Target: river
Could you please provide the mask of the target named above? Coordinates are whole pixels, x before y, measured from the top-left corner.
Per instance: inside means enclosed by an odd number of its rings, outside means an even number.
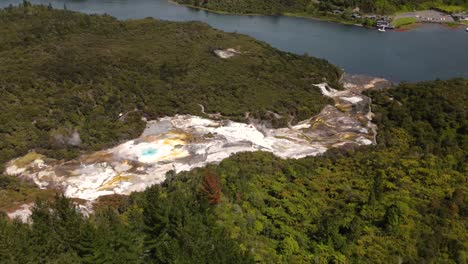
[[[384,33],[360,27],[313,20],[304,18],[287,17],[224,15],[190,8],[174,4],[166,0],[31,0],[36,4],[48,4],[50,1],[55,8],[63,8],[65,4],[68,9],[88,13],[106,13],[121,19],[132,19],[148,17],[174,21],[201,21],[223,31],[243,33],[266,42],[279,49],[299,54],[307,53],[312,56],[326,59],[350,73],[355,74],[362,74],[383,77],[396,82],[405,81],[416,81],[438,79],[446,79],[456,77],[468,77],[468,34],[464,28],[450,29],[434,24],[427,24],[407,32],[400,32],[388,31]],[[23,0],[0,0],[0,7],[19,4]]]

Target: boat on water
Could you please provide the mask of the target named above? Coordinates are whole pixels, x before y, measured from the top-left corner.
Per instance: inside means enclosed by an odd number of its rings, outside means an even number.
[[[380,32],[386,32],[385,27],[379,27],[378,30]]]

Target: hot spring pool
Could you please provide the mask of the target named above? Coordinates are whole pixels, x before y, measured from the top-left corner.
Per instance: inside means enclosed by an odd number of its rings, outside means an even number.
[[[157,154],[157,149],[153,148],[146,148],[148,149],[143,149],[141,153],[141,157],[149,157],[153,156]]]

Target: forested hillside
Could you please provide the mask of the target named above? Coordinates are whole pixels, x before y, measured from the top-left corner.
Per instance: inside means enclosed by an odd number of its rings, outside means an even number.
[[[264,43],[243,35],[224,33],[201,23],[180,23],[161,21],[152,19],[120,21],[109,16],[86,15],[64,10],[53,10],[44,6],[32,6],[26,2],[23,6],[0,10],[0,117],[0,171],[7,160],[23,155],[32,149],[52,157],[69,159],[84,151],[98,150],[126,139],[135,138],[142,132],[144,125],[140,118],[154,119],[158,117],[177,114],[191,114],[202,115],[200,104],[204,106],[206,113],[220,113],[227,118],[243,121],[246,111],[255,117],[266,117],[267,111],[273,111],[292,121],[299,111],[306,112],[310,115],[317,113],[329,102],[312,84],[327,81],[336,87],[341,71],[324,60],[279,51]],[[213,50],[235,48],[241,53],[227,60],[216,57]]]
[[[29,225],[12,220],[0,211],[0,263],[318,263],[468,263],[468,115],[468,79],[400,84],[387,90],[369,92],[378,130],[378,145],[329,151],[322,156],[296,160],[279,158],[265,152],[243,153],[232,156],[219,164],[177,174],[169,172],[165,182],[129,196],[104,196],[98,200],[91,215],[82,215],[75,202],[58,194],[55,199],[48,199],[53,191],[40,191],[32,184],[10,176],[0,176],[0,205],[15,197],[27,203],[32,197],[40,197],[34,205]],[[139,134],[144,124],[140,118],[183,113],[201,114],[198,103],[203,104],[208,112],[220,112],[227,117],[241,119],[245,111],[263,117],[268,110],[292,116],[304,105],[312,115],[328,102],[311,84],[326,81],[336,87],[340,71],[325,61],[281,52],[245,36],[220,32],[199,23],[174,23],[147,19],[122,22],[108,16],[92,16],[27,5],[0,11],[0,164],[33,148],[50,156],[69,158],[82,152],[101,148]],[[243,52],[226,61],[213,55],[213,49],[231,47]],[[120,118],[119,113],[130,113]]]
[[[5,217],[0,219],[0,259],[5,263],[275,263],[466,263],[468,259],[468,199],[467,172],[468,134],[467,116],[468,80],[456,80],[406,84],[384,91],[372,92],[379,131],[378,146],[342,151],[330,151],[322,157],[313,157],[297,160],[283,160],[262,152],[235,155],[219,164],[176,175],[170,172],[164,184],[151,187],[142,193],[135,193],[129,197],[102,197],[95,214],[86,219],[76,211],[68,199],[57,197],[54,202],[39,201],[33,210],[32,225],[13,223]]]
[[[362,13],[391,14],[398,11],[411,11],[415,9],[426,9],[436,7],[444,9],[449,6],[458,9],[468,9],[468,0],[441,0],[437,1],[417,0],[325,0],[321,1],[309,0],[175,0],[176,2],[217,11],[245,14],[263,14],[274,15],[278,14],[291,13],[316,15],[320,12],[329,12],[337,9],[342,10],[348,9],[353,10],[358,7]]]

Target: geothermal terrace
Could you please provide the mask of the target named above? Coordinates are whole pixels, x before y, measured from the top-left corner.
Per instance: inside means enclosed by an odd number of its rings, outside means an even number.
[[[335,104],[326,106],[319,114],[294,126],[276,129],[268,128],[254,121],[249,124],[233,122],[228,120],[217,120],[187,115],[178,115],[147,122],[147,126],[140,137],[109,149],[85,155],[70,161],[60,161],[51,159],[33,152],[9,162],[6,170],[7,174],[31,179],[41,188],[62,188],[67,197],[92,201],[103,195],[116,194],[129,194],[134,191],[142,191],[148,186],[164,181],[166,173],[172,170],[178,172],[204,166],[210,163],[217,163],[235,153],[250,151],[265,151],[270,152],[282,158],[299,158],[321,154],[329,149],[352,145],[370,145],[375,143],[376,129],[372,122],[372,115],[369,98],[361,94],[362,91],[373,87],[386,80],[378,79],[370,79],[364,84],[344,83],[345,90],[339,91],[332,89],[325,83],[315,85],[324,95],[334,99]]]

